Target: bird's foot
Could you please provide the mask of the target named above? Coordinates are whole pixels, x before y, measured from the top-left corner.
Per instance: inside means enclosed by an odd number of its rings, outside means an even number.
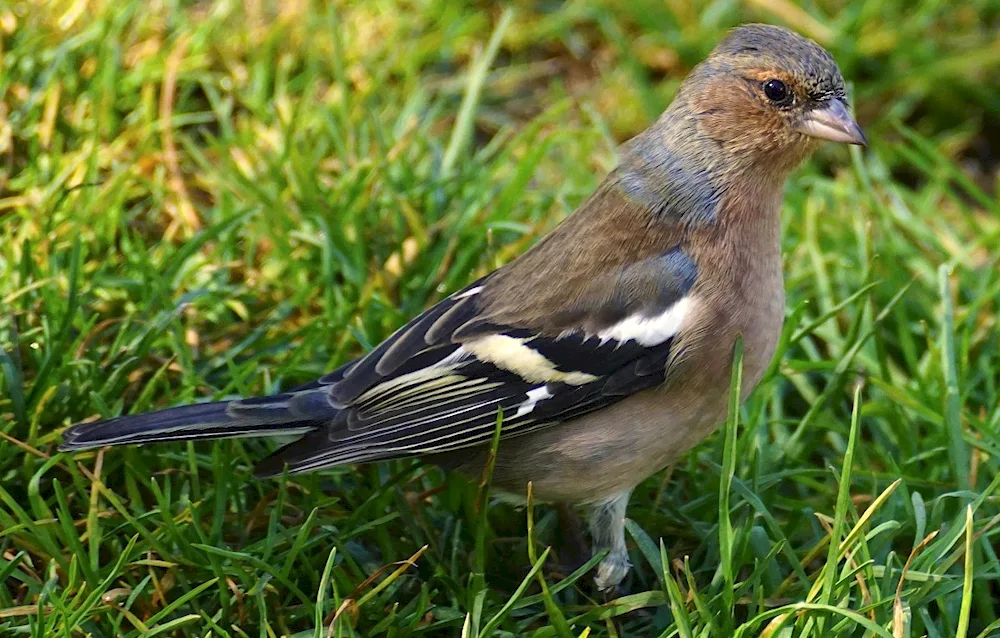
[[[592,504],[589,523],[595,553],[608,549],[608,553],[598,566],[594,581],[597,589],[605,595],[614,594],[631,570],[625,538],[625,514],[631,490],[626,490],[601,501]]]
[[[623,551],[613,550],[598,565],[596,574],[594,578],[595,585],[602,595],[616,597],[623,594],[622,585],[630,571],[631,567],[627,552]]]

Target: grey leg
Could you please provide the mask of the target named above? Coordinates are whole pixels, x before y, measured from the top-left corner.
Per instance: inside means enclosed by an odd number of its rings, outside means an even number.
[[[589,521],[594,553],[607,549],[611,550],[598,566],[595,582],[599,590],[607,592],[614,589],[625,579],[631,567],[626,546],[624,521],[631,490],[630,489],[590,504],[591,510]]]

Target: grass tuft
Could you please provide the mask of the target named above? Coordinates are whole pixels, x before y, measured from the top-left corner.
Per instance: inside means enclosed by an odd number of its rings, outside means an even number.
[[[890,2],[838,1],[520,3],[516,12],[442,1],[149,3],[136,0],[0,4],[0,636],[457,636],[755,636],[992,636],[1000,629],[1000,493],[1000,140],[998,9],[995,0]],[[686,74],[734,24],[760,20],[795,27],[830,48],[849,80],[853,106],[872,144],[866,150],[823,147],[789,182],[785,195],[783,244],[788,313],[778,355],[760,385],[717,434],[635,490],[626,521],[634,569],[630,594],[601,605],[588,597],[589,564],[559,579],[547,567],[557,519],[549,505],[531,502],[527,512],[488,498],[488,488],[412,462],[384,463],[256,482],[249,469],[273,444],[243,440],[60,454],[59,432],[70,423],[208,398],[267,393],[305,383],[367,350],[428,305],[521,253],[580,203],[615,162],[615,146],[657,118]]]

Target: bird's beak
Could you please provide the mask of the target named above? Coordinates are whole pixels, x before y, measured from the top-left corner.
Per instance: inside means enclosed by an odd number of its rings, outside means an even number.
[[[867,141],[863,132],[848,110],[844,102],[838,99],[831,99],[822,105],[807,112],[796,128],[799,132],[808,136],[840,143],[844,143],[867,146]]]

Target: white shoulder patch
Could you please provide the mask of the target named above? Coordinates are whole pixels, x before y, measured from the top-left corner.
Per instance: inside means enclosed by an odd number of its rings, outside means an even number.
[[[613,340],[623,343],[631,339],[642,346],[649,347],[655,346],[663,343],[676,335],[692,307],[691,297],[687,296],[680,299],[660,314],[650,317],[645,317],[638,315],[632,315],[598,333],[598,337],[603,341]]]

